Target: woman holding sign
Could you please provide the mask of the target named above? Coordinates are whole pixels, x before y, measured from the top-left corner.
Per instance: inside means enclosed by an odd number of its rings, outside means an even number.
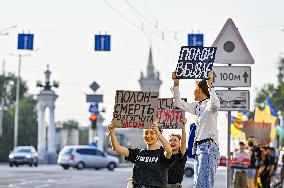
[[[212,88],[213,75],[211,71],[208,76],[208,80],[204,80],[196,82],[196,86],[194,92],[195,102],[187,102],[183,101],[180,97],[179,86],[179,79],[176,78],[175,72],[173,72],[172,77],[175,86],[171,88],[174,97],[174,101],[177,106],[182,109],[196,116],[196,121],[197,127],[195,139],[195,144],[196,150],[195,161],[194,188],[214,188],[214,178],[219,161],[220,154],[219,152],[218,141],[217,120],[218,110],[220,107],[220,102],[215,92],[214,88]]]
[[[168,173],[168,183],[167,188],[180,188],[182,187],[181,183],[183,179],[185,164],[187,160],[186,149],[186,134],[185,127],[187,120],[188,119],[184,118],[182,120],[183,125],[182,126],[182,135],[176,134],[171,134],[170,137],[169,142],[172,148],[172,152],[173,154],[172,158],[173,162],[169,168]]]
[[[166,187],[167,183],[168,173],[168,168],[172,162],[170,159],[172,155],[172,150],[170,145],[168,141],[164,137],[159,129],[158,125],[155,121],[150,128],[144,130],[144,140],[147,146],[147,149],[127,148],[120,146],[117,140],[115,133],[115,126],[113,121],[108,127],[111,140],[113,150],[120,154],[125,156],[126,160],[130,161],[134,164],[132,180],[133,180],[132,184],[134,188],[162,188]],[[160,147],[157,140],[160,140],[164,148]]]

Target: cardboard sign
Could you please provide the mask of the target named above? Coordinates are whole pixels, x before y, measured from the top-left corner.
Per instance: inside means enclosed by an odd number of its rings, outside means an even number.
[[[160,98],[159,97],[158,102],[157,119],[162,129],[178,129],[182,128],[182,120],[185,116],[185,111],[181,109],[180,109],[174,105],[173,100],[172,98]],[[183,99],[181,100],[187,101],[187,99]]]
[[[206,79],[208,78],[208,74],[212,69],[213,63],[215,58],[215,54],[218,48],[214,47],[197,47],[183,46],[181,49],[178,63],[176,69],[176,75],[178,79]]]
[[[266,145],[270,143],[270,136],[271,128],[271,124],[269,123],[257,122],[247,121],[245,122],[244,123],[244,127],[243,129],[245,133],[246,139],[253,137],[257,140],[257,144],[262,145]]]
[[[159,93],[157,92],[130,91],[129,91],[116,90],[116,93],[114,110],[113,114],[113,118],[116,127],[127,128],[148,128],[154,122],[156,118],[157,108],[157,100]]]

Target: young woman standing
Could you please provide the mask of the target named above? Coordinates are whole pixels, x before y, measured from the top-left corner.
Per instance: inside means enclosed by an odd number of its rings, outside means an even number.
[[[172,150],[170,145],[168,141],[164,137],[159,129],[158,125],[155,121],[149,129],[144,129],[144,133],[143,137],[147,147],[146,149],[131,148],[127,148],[120,146],[117,140],[115,133],[115,126],[113,122],[108,126],[108,128],[111,140],[113,150],[122,155],[125,156],[126,160],[130,161],[134,164],[132,180],[133,180],[132,184],[134,188],[162,188],[166,187],[167,183],[168,173],[168,168],[172,162],[170,159],[172,155]],[[158,140],[161,142],[163,147],[160,147]]]
[[[187,120],[186,118],[183,118],[182,123],[183,123],[182,130],[182,135],[176,134],[171,134],[170,137],[169,142],[172,148],[172,152],[173,154],[172,158],[173,162],[169,168],[168,173],[168,183],[167,188],[180,188],[182,187],[181,183],[183,179],[185,164],[187,160],[186,149],[186,136],[185,127]]]
[[[175,72],[173,72],[172,77],[174,83],[174,87],[172,87],[172,92],[175,100],[174,101],[177,106],[182,109],[194,115],[195,115],[197,127],[195,140],[196,152],[195,161],[194,188],[214,188],[214,179],[220,156],[218,144],[217,118],[218,114],[218,110],[220,107],[220,102],[212,86],[213,76],[211,71],[208,76],[208,80],[204,80],[196,82],[194,93],[195,101],[191,102],[187,102],[183,101],[180,97],[179,88],[179,79],[176,78]]]

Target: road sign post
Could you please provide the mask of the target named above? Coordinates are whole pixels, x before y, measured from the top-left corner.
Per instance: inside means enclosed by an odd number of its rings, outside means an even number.
[[[216,87],[228,87],[228,90],[222,90],[216,91],[219,98],[220,98],[221,110],[228,111],[228,125],[227,166],[227,188],[231,188],[231,165],[230,161],[231,151],[230,145],[231,141],[231,111],[249,110],[249,91],[241,90],[243,91],[235,90],[231,90],[232,87],[251,87],[251,75],[250,67],[243,67],[231,66],[231,64],[254,64],[254,60],[242,38],[239,32],[232,19],[228,19],[212,45],[213,47],[217,47],[216,58],[215,56],[214,64],[229,64],[225,67],[213,67],[214,77],[214,81],[213,85]]]

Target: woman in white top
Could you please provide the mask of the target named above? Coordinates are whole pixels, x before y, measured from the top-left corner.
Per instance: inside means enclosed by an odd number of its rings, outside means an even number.
[[[218,144],[217,117],[220,106],[220,102],[212,86],[213,76],[211,71],[208,76],[208,80],[197,81],[195,86],[194,93],[195,101],[191,102],[187,102],[183,101],[180,97],[179,88],[179,79],[176,78],[175,72],[173,72],[172,77],[175,86],[171,88],[174,98],[175,105],[184,110],[196,116],[196,120],[197,130],[196,129],[195,143],[196,151],[194,167],[195,167],[194,182],[194,188],[209,188],[214,187],[214,179],[220,156]]]

